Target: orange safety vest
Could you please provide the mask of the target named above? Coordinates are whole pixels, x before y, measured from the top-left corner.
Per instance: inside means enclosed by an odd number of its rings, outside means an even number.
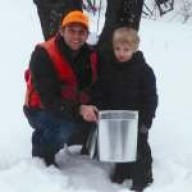
[[[50,57],[53,64],[55,68],[60,82],[65,82],[65,84],[62,89],[62,97],[63,99],[67,99],[83,104],[88,104],[90,100],[90,97],[88,93],[89,89],[89,87],[88,87],[81,91],[78,91],[78,83],[75,74],[67,60],[61,54],[58,49],[55,42],[55,38],[51,38],[51,39],[44,43],[40,44],[47,52]],[[27,89],[26,94],[25,103],[28,107],[43,108],[42,102],[40,97],[38,93],[35,89],[33,83],[31,75],[31,72],[28,68],[25,73],[25,80],[27,85]],[[97,56],[96,52],[94,52],[90,54],[91,67],[92,71],[92,83],[96,82],[97,74]]]

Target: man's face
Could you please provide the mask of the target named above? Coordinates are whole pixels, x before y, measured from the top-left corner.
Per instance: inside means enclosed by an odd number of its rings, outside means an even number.
[[[134,52],[132,48],[126,43],[117,43],[119,44],[113,45],[113,47],[115,56],[118,61],[121,62],[129,61],[132,57]]]
[[[76,51],[80,49],[83,46],[87,39],[88,35],[88,30],[82,25],[77,23],[73,23],[68,25],[63,29],[60,30],[60,33],[62,37],[63,37],[65,42],[72,50]]]

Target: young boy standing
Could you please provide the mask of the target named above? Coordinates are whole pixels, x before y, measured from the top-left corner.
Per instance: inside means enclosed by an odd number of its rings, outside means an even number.
[[[133,183],[132,190],[140,192],[151,183],[153,182],[152,169],[152,161],[151,150],[148,141],[148,132],[151,127],[153,118],[155,117],[155,113],[158,101],[158,98],[156,90],[156,79],[152,68],[147,64],[141,51],[138,51],[138,46],[140,40],[136,30],[126,27],[121,27],[114,30],[112,41],[113,53],[113,57],[107,59],[107,57],[101,59],[101,69],[99,79],[96,86],[95,93],[95,100],[96,105],[99,110],[137,110],[139,113],[138,134],[137,161],[133,163],[117,163],[112,178],[113,182],[121,183],[126,179],[133,178]]]

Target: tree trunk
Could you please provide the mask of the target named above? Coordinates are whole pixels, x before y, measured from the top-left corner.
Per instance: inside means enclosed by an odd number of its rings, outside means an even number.
[[[42,30],[45,40],[49,39],[52,36],[57,32],[60,25],[61,21],[65,14],[72,10],[82,10],[82,0],[34,0],[35,5],[36,4]]]
[[[110,55],[112,50],[111,40],[113,31],[115,27],[120,26],[130,26],[138,30],[141,18],[142,11],[144,0],[106,0],[108,1],[108,5],[106,10],[105,19],[105,24],[102,33],[101,33],[98,45],[98,49],[102,56],[103,55]]]
[[[131,26],[138,30],[141,17],[142,9],[144,0],[107,0],[107,6],[105,18],[105,24],[98,43],[98,49],[101,54],[108,55],[112,48],[111,41],[112,32],[117,25],[124,25]],[[34,0],[34,2],[37,6],[39,16],[43,33],[45,39],[47,39],[54,35],[57,31],[60,24],[61,20],[65,14],[72,10],[79,9],[77,10],[82,10],[82,0]]]

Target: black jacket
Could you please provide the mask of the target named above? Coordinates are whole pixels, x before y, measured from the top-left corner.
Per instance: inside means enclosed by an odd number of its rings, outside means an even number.
[[[30,64],[30,69],[32,74],[32,78],[35,88],[38,92],[41,98],[41,102],[42,102],[45,110],[52,113],[57,116],[61,117],[65,116],[72,116],[78,113],[78,103],[75,103],[69,100],[63,99],[61,95],[61,89],[64,84],[58,81],[56,70],[55,72],[54,66],[47,53],[45,49],[39,46],[38,45],[32,54]],[[92,82],[92,74],[90,60],[90,54],[94,50],[85,44],[77,54],[76,54],[64,43],[63,38],[58,34],[55,41],[58,47],[61,52],[68,61],[76,75],[78,82],[79,87],[77,88],[82,91],[86,87],[91,86]]]
[[[94,90],[93,97],[94,95],[94,103],[102,110],[106,109],[119,110],[139,110],[139,125],[143,124],[149,128],[151,127],[153,117],[155,116],[155,111],[157,106],[158,98],[156,90],[156,79],[153,71],[151,67],[147,65],[143,56],[142,52],[139,51],[135,53],[130,61],[124,63],[120,63],[113,58],[112,60],[101,59],[101,69],[99,78]]]

